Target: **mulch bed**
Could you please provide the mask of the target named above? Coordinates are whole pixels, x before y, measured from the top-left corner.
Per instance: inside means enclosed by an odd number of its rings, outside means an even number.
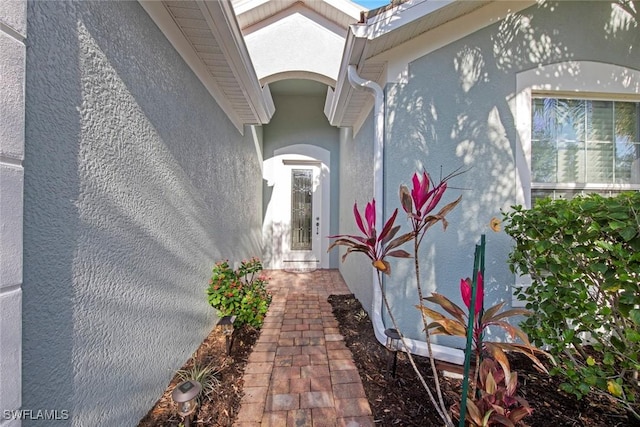
[[[235,329],[230,353],[227,357],[225,338],[219,329],[214,328],[195,353],[194,357],[185,364],[182,369],[190,369],[195,362],[202,366],[209,365],[221,370],[217,376],[221,383],[210,399],[203,399],[190,424],[194,426],[231,427],[236,417],[242,395],[243,383],[242,378],[247,359],[259,335],[259,331],[247,326]],[[176,427],[182,422],[182,418],[176,413],[176,408],[171,397],[171,392],[180,381],[177,374],[169,384],[164,393],[143,419],[139,422],[138,427]]]
[[[376,341],[369,317],[352,294],[329,297],[341,332],[358,368],[377,425],[409,427],[414,426],[426,427],[443,425],[419,382],[405,355],[399,354],[395,378],[387,374],[387,354],[385,348]],[[539,427],[611,427],[632,426],[624,412],[616,407],[609,399],[590,394],[578,402],[573,396],[559,390],[560,379],[537,372],[527,358],[513,358],[511,362],[514,370],[518,372],[519,380],[518,394],[526,399],[534,410],[533,414],[525,419],[524,426]],[[221,384],[210,400],[203,401],[192,421],[192,426],[231,427],[239,410],[243,384],[242,376],[248,356],[259,335],[255,329],[244,327],[234,331],[234,341],[231,354],[227,357],[224,337],[218,329],[214,329],[195,354],[195,361],[223,368],[219,375]],[[170,395],[178,380],[177,376],[170,383],[161,397],[140,422],[139,427],[177,426],[183,421],[176,414]],[[460,381],[446,378],[441,382],[445,402],[449,407],[459,400]],[[429,382],[431,369],[427,359],[416,356],[416,363]],[[194,362],[190,359],[182,369],[189,368]]]
[[[441,426],[441,422],[427,395],[405,355],[399,353],[396,377],[386,375],[387,359],[386,349],[377,342],[370,321],[359,302],[351,294],[329,297],[341,332],[360,372],[364,387],[373,412],[375,421],[382,426]],[[631,426],[626,413],[616,407],[610,399],[591,394],[579,401],[573,396],[559,390],[560,379],[537,371],[525,356],[511,358],[512,369],[518,372],[519,381],[518,394],[526,399],[534,410],[533,414],[523,420],[523,425],[535,427],[601,427]],[[460,399],[461,381],[445,378],[441,384],[445,402],[449,407]],[[422,374],[432,380],[430,364],[426,358],[414,357]]]

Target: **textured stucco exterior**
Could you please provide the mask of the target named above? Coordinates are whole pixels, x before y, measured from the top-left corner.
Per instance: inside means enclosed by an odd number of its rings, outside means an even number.
[[[319,79],[328,84],[334,84],[339,70],[341,55],[346,35],[346,30],[333,23],[304,6],[299,4],[284,12],[278,18],[276,22],[269,20],[249,28],[245,32],[245,40],[259,79],[263,82],[270,82],[279,80],[287,76],[291,77]]]
[[[261,253],[261,163],[249,131],[242,137],[137,2],[33,2],[28,3],[29,49],[27,53],[26,98],[25,211],[24,215],[23,408],[68,410],[71,419],[57,423],[78,426],[134,426],[163,391],[172,375],[189,357],[215,323],[214,310],[206,304],[205,291],[213,262],[227,258],[232,262]]]
[[[276,107],[276,111],[270,123],[263,127],[263,156],[266,161],[273,157],[276,150],[286,154],[286,147],[297,145],[310,145],[322,148],[330,152],[330,163],[329,167],[330,179],[330,218],[329,231],[331,235],[338,233],[338,226],[339,192],[343,190],[338,173],[340,162],[340,156],[339,129],[330,126],[323,112],[324,98],[320,96],[310,95],[305,96],[293,95],[274,95],[274,103]],[[263,216],[265,214],[271,197],[272,189],[265,180],[263,184],[264,194]],[[329,263],[330,268],[338,268],[338,252],[330,254]],[[265,245],[265,262],[269,263],[273,256],[270,245]],[[265,241],[271,241],[272,237],[266,229]]]
[[[18,417],[6,417],[3,411],[17,411],[21,406],[22,299],[23,265],[23,197],[24,175],[23,162],[24,156],[25,92],[25,72],[26,2],[19,0],[0,2],[0,203],[0,297],[0,408],[3,412],[0,416],[0,427],[16,427],[22,425]]]
[[[359,132],[354,136],[349,128],[342,129],[340,136],[340,152],[341,156],[340,169],[340,180],[343,184],[340,188],[340,234],[352,234],[357,235],[361,233],[354,220],[353,209],[354,203],[358,204],[359,211],[363,214],[366,205],[373,197],[374,133],[372,114],[371,113]],[[371,313],[372,295],[372,282],[372,268],[370,260],[361,253],[352,253],[340,265],[340,271],[350,289],[359,300],[367,312]],[[344,246],[332,251],[340,254],[341,259],[345,252]]]
[[[385,141],[385,215],[390,215],[393,209],[399,208],[398,189],[401,184],[410,184],[411,173],[425,169],[436,180],[460,167],[467,172],[452,180],[443,204],[463,195],[462,203],[448,216],[449,227],[444,233],[440,225],[433,227],[424,241],[421,252],[423,289],[427,294],[436,290],[461,304],[459,293],[459,280],[472,274],[474,246],[484,232],[487,236],[486,261],[486,307],[503,300],[509,302],[515,279],[506,262],[512,241],[504,232],[494,233],[488,225],[492,217],[501,218],[501,211],[520,202],[516,162],[518,138],[514,105],[517,73],[543,65],[567,61],[591,61],[618,64],[635,70],[640,69],[640,58],[636,49],[640,42],[640,31],[635,23],[623,20],[609,2],[547,2],[532,7],[448,45],[409,64],[406,84],[387,85],[387,131]],[[387,288],[401,324],[408,336],[419,337],[421,328],[418,311],[413,308],[417,301],[412,263],[406,260],[393,261],[394,274],[387,280]]]

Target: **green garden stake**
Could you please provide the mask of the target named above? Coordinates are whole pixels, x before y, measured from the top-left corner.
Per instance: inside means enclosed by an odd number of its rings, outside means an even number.
[[[474,263],[471,290],[471,298],[469,306],[469,318],[467,334],[467,341],[465,351],[464,371],[460,411],[459,427],[465,427],[466,409],[466,402],[468,394],[470,365],[471,359],[473,340],[473,327],[475,316],[475,303],[477,296],[477,282],[478,270],[484,278],[485,239],[485,235],[483,234],[479,245],[476,245],[474,255]],[[482,307],[479,315],[482,316]]]

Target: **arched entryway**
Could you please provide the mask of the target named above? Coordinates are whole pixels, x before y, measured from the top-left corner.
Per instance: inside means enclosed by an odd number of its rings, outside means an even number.
[[[301,271],[337,267],[336,255],[327,253],[329,242],[328,236],[337,231],[337,175],[332,176],[332,170],[337,172],[339,156],[339,130],[329,124],[323,110],[327,86],[318,82],[297,79],[277,82],[270,85],[277,111],[270,123],[263,128],[264,175],[263,212],[264,258],[267,268]]]

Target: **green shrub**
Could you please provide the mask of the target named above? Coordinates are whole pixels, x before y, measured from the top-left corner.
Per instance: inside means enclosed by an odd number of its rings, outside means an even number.
[[[534,313],[521,325],[534,344],[546,347],[559,363],[552,372],[564,376],[563,389],[580,397],[592,390],[610,395],[637,418],[639,411],[640,386],[638,380],[640,345],[640,220],[640,193],[630,192],[611,198],[593,195],[567,200],[540,200],[530,211],[518,206],[505,215],[505,231],[515,239],[515,245],[509,257],[512,271],[532,276],[532,285],[518,290],[518,298],[527,302],[527,308]]]
[[[262,263],[256,257],[242,262],[237,270],[231,269],[227,261],[221,261],[215,264],[207,291],[209,304],[217,310],[219,317],[236,315],[235,326],[247,324],[257,328],[261,328],[271,300],[271,295],[266,291],[267,277],[262,273]]]

